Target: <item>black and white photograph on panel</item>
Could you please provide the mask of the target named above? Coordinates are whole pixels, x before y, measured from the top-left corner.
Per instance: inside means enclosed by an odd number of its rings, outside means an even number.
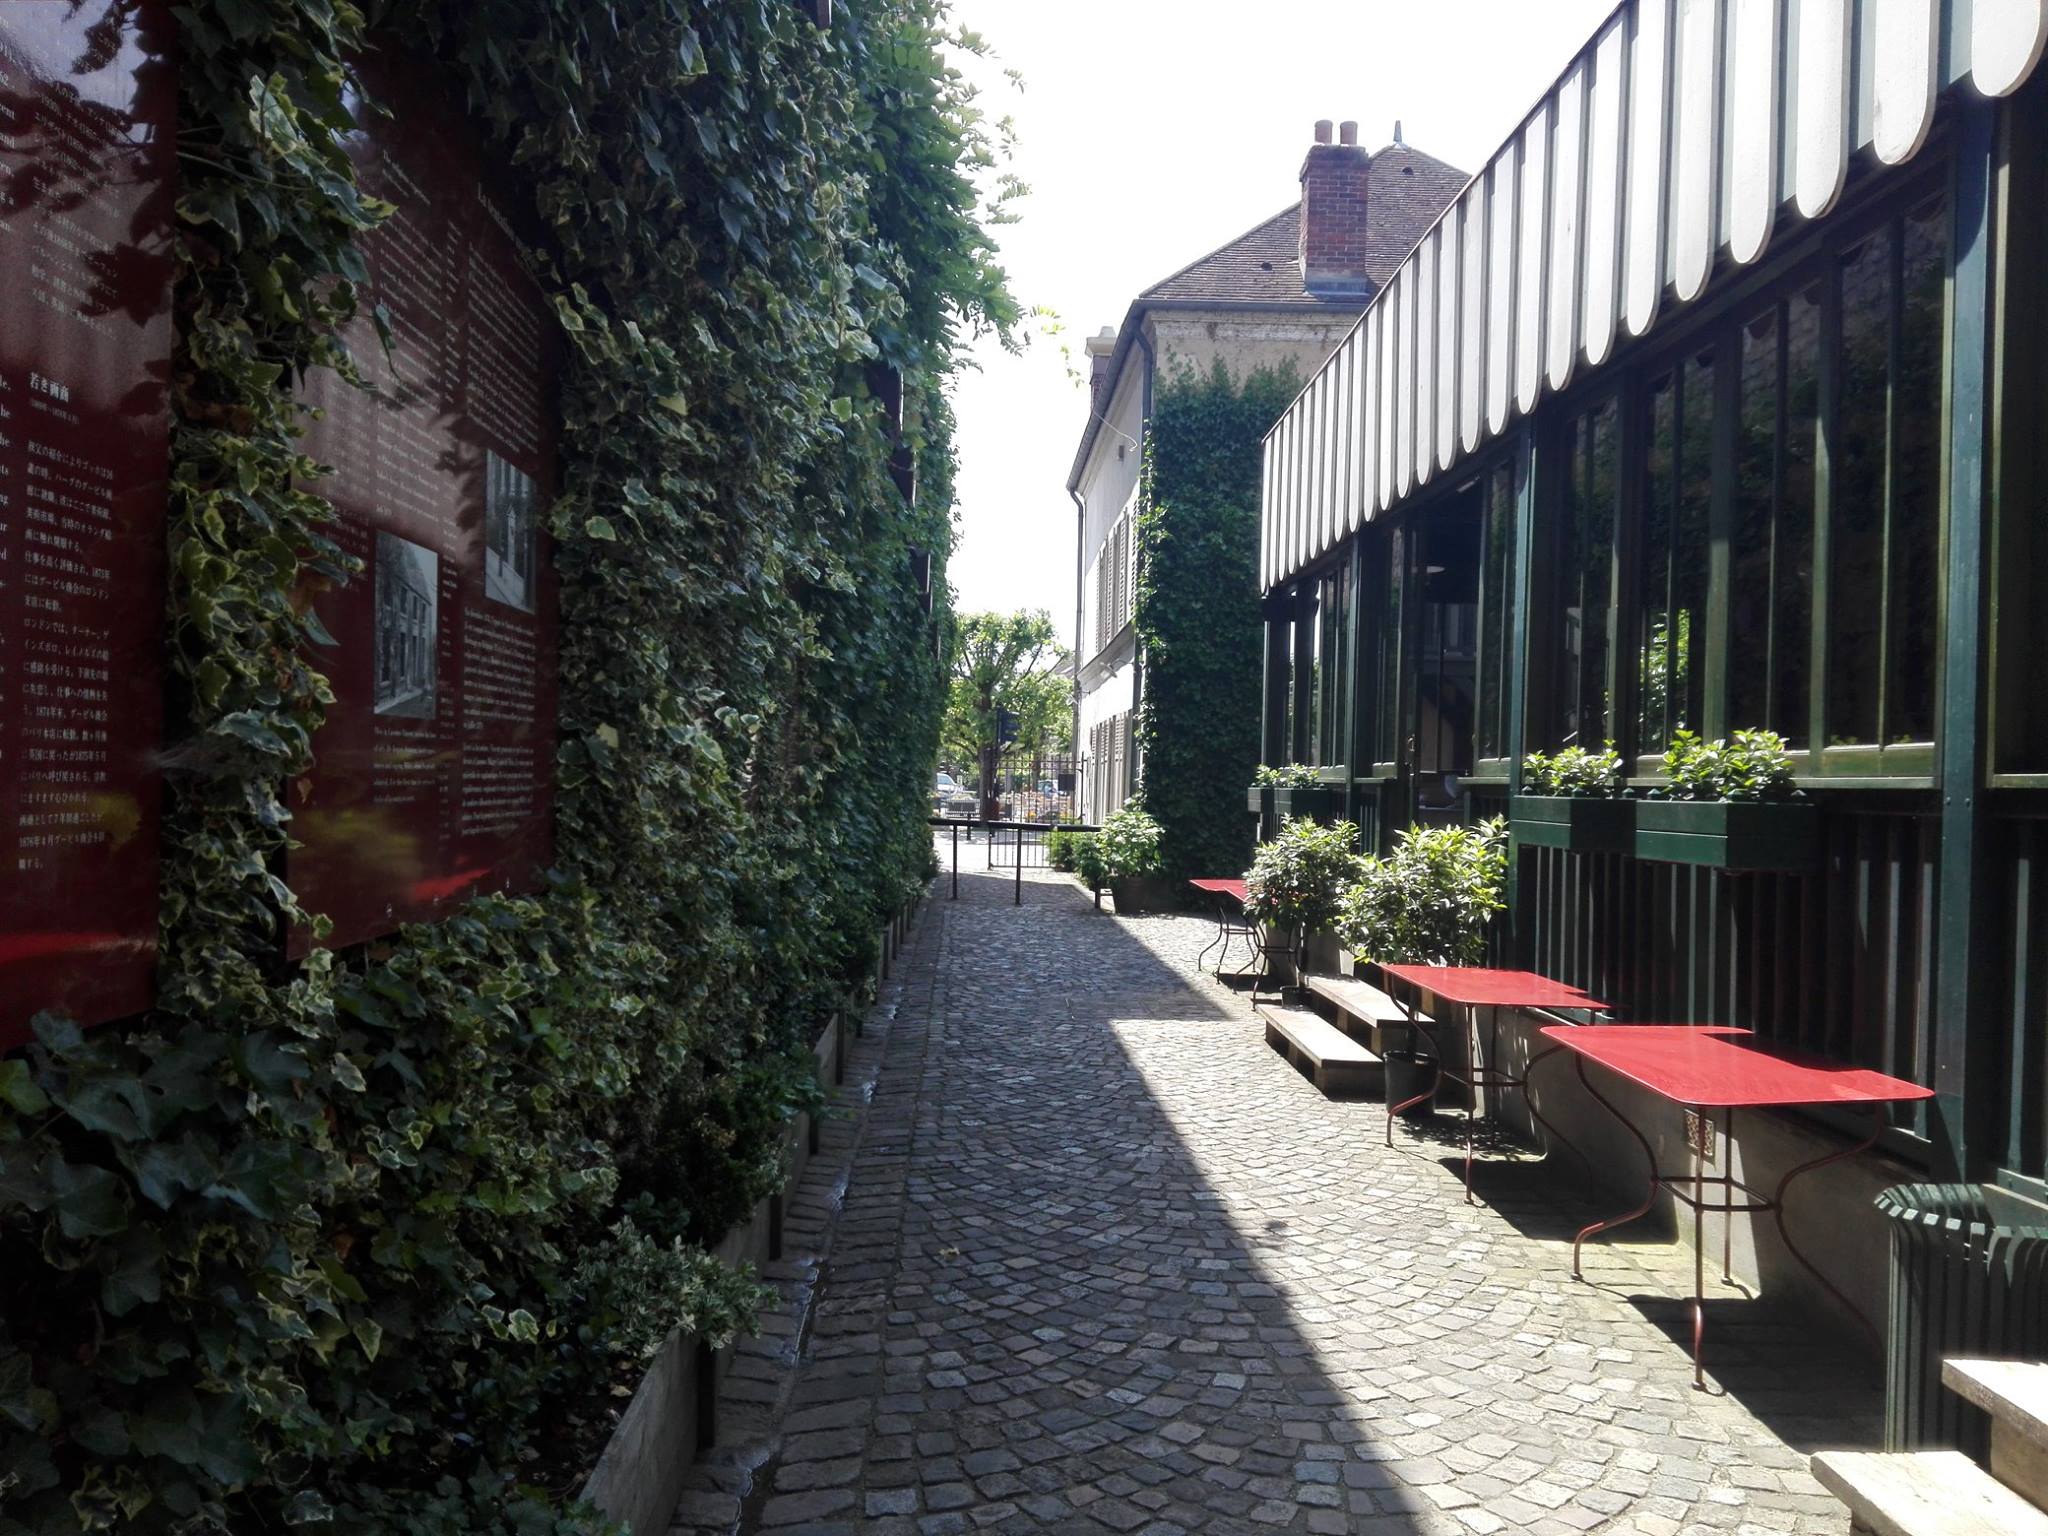
[[[485,592],[488,599],[531,613],[534,609],[537,501],[535,480],[492,451],[486,450],[486,527]]]
[[[406,718],[433,718],[436,705],[436,664],[438,613],[438,556],[431,550],[385,531],[378,531],[375,558],[375,627],[376,667],[374,711],[377,715]]]

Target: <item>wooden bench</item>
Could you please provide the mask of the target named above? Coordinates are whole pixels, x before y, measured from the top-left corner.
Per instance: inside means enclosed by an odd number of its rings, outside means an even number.
[[[1362,1039],[1377,1052],[1385,1049],[1384,1030],[1389,1027],[1407,1027],[1410,1022],[1409,1016],[1394,999],[1377,986],[1358,978],[1329,973],[1305,973],[1300,980],[1304,989],[1330,1005],[1337,1012],[1337,1026],[1346,1033]],[[1428,1015],[1418,1012],[1414,1021],[1425,1026],[1431,1022]]]
[[[1877,1453],[1824,1452],[1812,1457],[1813,1476],[1846,1504],[1857,1536],[1989,1536],[2048,1536],[2048,1379],[2048,1364],[2019,1361],[1954,1359],[1943,1361],[1943,1384],[1991,1416],[1990,1472],[1955,1450]]]
[[[1379,1056],[1311,1011],[1261,1003],[1256,1011],[1264,1021],[1268,1043],[1308,1076],[1326,1097],[1344,1093],[1377,1093],[1384,1088],[1384,1066]]]

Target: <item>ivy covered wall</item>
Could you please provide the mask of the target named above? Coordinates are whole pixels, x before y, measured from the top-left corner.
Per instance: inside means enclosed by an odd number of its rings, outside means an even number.
[[[1293,369],[1259,368],[1236,382],[1220,357],[1205,374],[1186,369],[1164,382],[1155,395],[1138,532],[1140,556],[1134,621],[1146,661],[1137,735],[1144,763],[1144,808],[1161,823],[1165,874],[1175,879],[1235,876],[1249,865],[1256,826],[1245,810],[1245,791],[1258,765],[1263,631],[1259,612],[1258,533],[1261,438],[1300,389]]]
[[[187,0],[179,5],[181,168],[171,523],[169,792],[158,1009],[87,1033],[46,1016],[31,1047],[0,1065],[0,1532],[586,1531],[598,1523],[567,1508],[622,1383],[673,1325],[724,1333],[743,1322],[751,1291],[705,1252],[778,1178],[779,1129],[814,1094],[806,1047],[872,957],[875,930],[927,876],[926,794],[944,690],[932,616],[913,585],[912,548],[943,558],[951,535],[950,417],[940,390],[965,331],[1015,322],[971,174],[991,156],[990,131],[941,57],[942,0],[841,0],[829,31],[784,0]],[[552,511],[562,602],[556,869],[547,888],[351,951],[285,963],[280,938],[299,912],[278,871],[327,693],[309,594],[355,575],[326,535],[318,467],[298,455],[295,387],[314,369],[349,366],[333,338],[356,307],[361,242],[385,211],[357,191],[345,149],[347,58],[369,45],[435,56],[552,233],[540,278],[567,329],[562,492]],[[920,487],[908,506],[893,484],[873,364],[903,371]]]

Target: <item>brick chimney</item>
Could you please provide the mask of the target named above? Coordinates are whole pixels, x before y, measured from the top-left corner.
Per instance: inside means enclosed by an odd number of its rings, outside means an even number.
[[[1086,339],[1084,345],[1090,364],[1089,384],[1091,409],[1099,412],[1106,406],[1101,396],[1117,341],[1117,333],[1113,327],[1104,326],[1099,333]]]
[[[1342,122],[1338,143],[1332,143],[1332,123],[1321,119],[1315,124],[1315,141],[1302,165],[1299,252],[1305,287],[1311,293],[1336,295],[1364,293],[1370,285],[1366,264],[1366,225],[1371,154],[1359,144],[1356,121]]]

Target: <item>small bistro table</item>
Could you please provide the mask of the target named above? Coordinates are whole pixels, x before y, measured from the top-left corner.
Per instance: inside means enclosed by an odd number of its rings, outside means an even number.
[[[1931,1098],[1933,1090],[1870,1070],[1754,1046],[1748,1030],[1724,1026],[1608,1024],[1543,1028],[1556,1049],[1572,1052],[1581,1082],[1637,1142],[1649,1163],[1649,1188],[1641,1204],[1629,1212],[1591,1224],[1576,1234],[1573,1247],[1573,1278],[1583,1279],[1579,1254],[1586,1238],[1640,1218],[1651,1209],[1658,1191],[1664,1188],[1694,1211],[1695,1287],[1693,1302],[1694,1388],[1704,1390],[1702,1347],[1704,1327],[1704,1211],[1723,1214],[1723,1280],[1729,1280],[1729,1218],[1736,1213],[1771,1211],[1786,1249],[1854,1319],[1874,1335],[1876,1327],[1803,1253],[1787,1228],[1784,1201],[1791,1185],[1804,1175],[1867,1150],[1884,1131],[1889,1105]],[[1733,1120],[1737,1109],[1830,1106],[1868,1106],[1876,1122],[1864,1141],[1791,1168],[1767,1197],[1733,1175]],[[1586,1076],[1589,1060],[1686,1111],[1691,1174],[1664,1174],[1648,1139]],[[1703,1172],[1715,1155],[1713,1111],[1726,1116],[1721,1138],[1729,1143],[1729,1166],[1711,1178]],[[1718,1190],[1718,1202],[1708,1202],[1708,1186]]]
[[[1437,1076],[1427,1091],[1387,1107],[1387,1144],[1391,1147],[1394,1117],[1432,1097],[1445,1077],[1467,1089],[1465,1173],[1466,1202],[1473,1203],[1474,1122],[1481,1090],[1520,1088],[1533,1118],[1551,1135],[1569,1144],[1568,1139],[1540,1114],[1526,1092],[1527,1073],[1546,1052],[1535,1056],[1517,1073],[1497,1064],[1497,1034],[1499,1009],[1542,1009],[1555,1013],[1580,1012],[1590,1015],[1606,1011],[1607,1005],[1579,989],[1526,970],[1383,963],[1377,969],[1390,981],[1463,1010],[1462,1016],[1470,1064],[1462,1069],[1449,1068],[1405,995],[1396,997],[1406,1014],[1411,1037],[1418,1045],[1427,1044]],[[1489,1020],[1485,1050],[1480,1049],[1477,1015],[1487,1008]]]
[[[1196,956],[1199,971],[1202,959],[1212,949],[1218,949],[1217,976],[1222,976],[1222,965],[1233,938],[1242,937],[1248,940],[1255,960],[1260,954],[1255,928],[1241,915],[1248,893],[1247,882],[1243,879],[1191,879],[1188,884],[1214,899],[1218,927],[1217,936]],[[1242,968],[1236,975],[1243,975]]]

